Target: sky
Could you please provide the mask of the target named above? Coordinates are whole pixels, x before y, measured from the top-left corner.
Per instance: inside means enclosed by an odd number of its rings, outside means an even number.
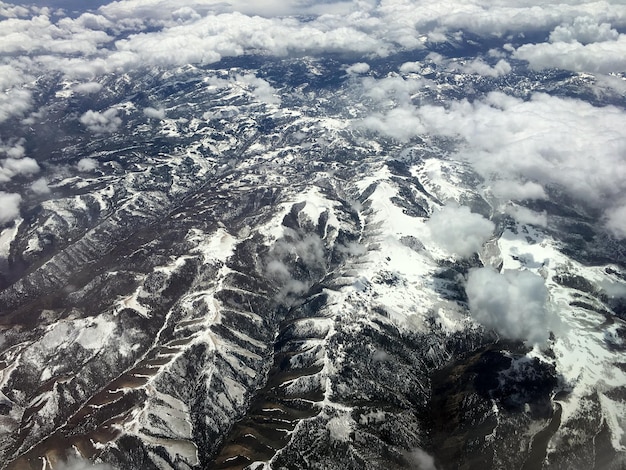
[[[353,127],[408,145],[421,135],[442,136],[460,142],[455,156],[483,177],[508,214],[522,222],[546,226],[546,215],[523,208],[512,209],[508,202],[545,199],[551,189],[557,188],[575,201],[599,214],[599,227],[616,239],[626,239],[626,112],[619,106],[596,106],[580,99],[534,92],[526,100],[501,91],[480,95],[473,99],[451,99],[444,103],[416,105],[411,97],[430,83],[419,73],[427,63],[446,71],[503,79],[521,65],[539,73],[556,67],[591,79],[595,93],[623,97],[626,92],[626,1],[546,0],[270,0],[264,1],[156,0],[89,1],[90,11],[84,11],[85,2],[52,0],[42,2],[13,4],[0,1],[0,123],[28,124],[40,118],[34,100],[38,77],[59,73],[75,94],[97,96],[101,89],[99,79],[106,74],[120,74],[148,66],[167,68],[190,64],[214,64],[223,58],[258,54],[283,58],[338,54],[346,59],[346,77],[369,105],[368,115],[355,117]],[[24,194],[10,191],[7,185],[19,177],[31,181],[25,190],[44,195],[51,191],[37,161],[25,151],[25,142],[0,134],[0,224],[8,224],[19,217]],[[493,234],[493,223],[465,208],[452,205],[433,215],[429,228],[445,248],[459,257],[470,256]],[[374,73],[370,63],[406,51],[425,51],[439,44],[464,37],[493,42],[495,48],[463,62],[431,52],[423,63],[409,61],[385,76]],[[118,108],[89,110],[76,118],[79,125],[95,135],[113,134],[123,125]],[[498,281],[511,302],[535,286],[537,279],[486,272],[473,273],[468,288],[478,279]],[[269,83],[251,73],[234,78],[252,89],[260,100],[280,106],[280,83]],[[487,322],[495,308],[476,294],[471,302]],[[143,112],[148,119],[164,119],[166,110],[148,107]],[[94,162],[80,160],[77,171],[92,171]],[[465,234],[460,240],[450,235],[451,230]],[[535,317],[540,318],[546,313],[538,307]],[[71,11],[83,5],[83,12]]]

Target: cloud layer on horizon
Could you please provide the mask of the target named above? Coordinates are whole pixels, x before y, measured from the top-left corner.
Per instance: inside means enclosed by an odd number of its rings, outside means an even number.
[[[553,53],[533,48],[584,47],[592,47],[595,42],[610,43],[622,40],[616,29],[626,27],[626,5],[603,2],[566,1],[538,2],[529,1],[489,2],[484,0],[439,2],[420,0],[401,0],[378,2],[364,0],[315,2],[299,0],[258,2],[246,1],[223,2],[202,0],[122,0],[105,5],[93,12],[86,12],[75,18],[61,16],[49,9],[16,7],[0,1],[0,14],[5,18],[0,24],[0,52],[28,57],[28,67],[38,66],[59,71],[73,77],[94,77],[102,73],[128,70],[143,65],[173,66],[182,64],[216,62],[222,57],[258,53],[282,56],[297,54],[324,54],[339,52],[364,56],[384,56],[397,51],[423,48],[426,40],[437,41],[460,31],[490,37],[551,30],[550,43],[524,45],[514,55],[540,68],[544,57]],[[469,66],[480,73],[501,74],[508,70],[506,63],[492,69],[479,61]],[[608,70],[608,63],[602,67],[589,63],[594,70]],[[621,63],[616,56],[612,63]]]
[[[497,78],[511,73],[514,59],[527,61],[531,68],[558,67],[597,74],[598,83],[617,90],[626,89],[626,83],[612,73],[626,70],[625,53],[626,4],[619,2],[572,0],[541,1],[535,0],[494,1],[480,0],[437,2],[422,0],[327,0],[323,2],[296,0],[259,2],[240,0],[229,2],[206,0],[119,0],[75,17],[48,8],[17,6],[0,1],[0,123],[29,117],[35,104],[36,77],[46,73],[62,73],[72,84],[70,89],[79,94],[98,94],[102,87],[95,81],[101,74],[126,72],[145,66],[174,67],[191,63],[213,63],[225,57],[259,53],[278,57],[341,54],[352,57],[347,71],[353,81],[362,77],[364,94],[379,106],[362,121],[363,127],[402,141],[427,133],[461,138],[466,142],[460,156],[472,163],[480,174],[489,177],[496,196],[505,199],[540,198],[548,185],[562,185],[569,194],[604,212],[605,225],[615,236],[626,237],[626,223],[621,216],[626,207],[623,145],[626,122],[623,110],[614,107],[596,108],[582,101],[535,94],[528,102],[494,93],[472,102],[452,101],[443,106],[414,107],[410,97],[428,84],[428,80],[391,75],[377,80],[370,76],[368,60],[406,50],[424,50],[432,43],[472,34],[504,42],[531,33],[545,33],[545,41],[495,49],[489,61],[483,56],[457,63],[432,55],[447,70]],[[114,133],[122,123],[114,108],[87,112],[78,119],[92,134]],[[271,83],[251,75],[242,75],[237,79],[261,100],[278,106],[281,102]],[[406,63],[400,71],[403,75],[419,72],[419,63]],[[162,116],[161,110],[145,111],[155,120]]]

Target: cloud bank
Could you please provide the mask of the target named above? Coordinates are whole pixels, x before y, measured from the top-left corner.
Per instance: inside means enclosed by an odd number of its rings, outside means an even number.
[[[519,99],[500,92],[494,92],[472,102],[465,99],[451,102],[444,106],[426,106],[418,107],[405,103],[384,113],[374,114],[362,120],[359,126],[403,141],[424,134],[437,135],[461,139],[463,143],[457,156],[471,163],[475,170],[492,185],[494,195],[505,200],[541,199],[545,197],[545,188],[557,186],[581,204],[605,212],[606,228],[616,236],[623,236],[626,225],[617,217],[626,205],[626,112],[615,106],[598,107],[581,100],[558,97],[537,93],[528,100]]]
[[[35,77],[47,72],[56,72],[78,82],[74,89],[77,93],[90,94],[100,91],[94,79],[106,73],[121,73],[148,66],[171,66],[214,63],[223,58],[248,54],[265,54],[279,57],[342,54],[357,56],[362,60],[410,50],[424,49],[429,44],[473,34],[489,38],[519,37],[534,32],[549,32],[549,42],[524,44],[513,50],[512,58],[528,61],[533,68],[560,67],[572,70],[606,74],[625,70],[624,35],[617,32],[626,29],[626,4],[597,1],[565,0],[542,1],[532,0],[495,1],[479,0],[436,2],[429,0],[397,0],[385,2],[366,0],[327,0],[323,2],[300,0],[254,2],[246,0],[227,2],[200,0],[124,0],[112,2],[77,17],[64,16],[62,12],[38,7],[22,7],[0,2],[0,53],[5,58],[0,66],[0,122],[26,116],[33,106],[31,87],[35,84]],[[505,75],[511,70],[509,61],[503,56],[495,65],[489,65],[481,57],[466,63],[458,70],[493,77]],[[85,116],[97,129],[100,115]],[[97,132],[112,132],[106,125]],[[406,139],[408,134],[400,132],[397,138]]]

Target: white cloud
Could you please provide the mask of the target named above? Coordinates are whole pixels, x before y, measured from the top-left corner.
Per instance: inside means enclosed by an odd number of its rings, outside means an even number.
[[[42,195],[45,194],[49,194],[51,190],[50,189],[47,181],[45,178],[41,178],[34,181],[31,185],[31,190],[36,194]]]
[[[528,100],[519,99],[495,91],[482,99],[471,102],[464,100],[453,102],[446,106],[403,107],[381,116],[376,114],[364,120],[364,126],[395,138],[406,138],[425,133],[461,138],[464,142],[457,157],[470,161],[476,171],[489,181],[503,180],[508,183],[495,183],[496,195],[518,199],[543,197],[542,187],[557,185],[575,200],[595,208],[608,211],[607,216],[614,233],[620,233],[610,211],[626,203],[626,112],[614,106],[597,107],[580,100],[556,97],[537,93]]]
[[[544,188],[540,184],[530,181],[522,182],[506,180],[499,180],[494,182],[492,189],[493,194],[500,199],[522,200],[533,199],[546,199],[546,194]]]
[[[244,84],[252,88],[252,94],[262,101],[268,104],[274,104],[279,105],[281,101],[277,91],[265,80],[257,77],[253,74],[248,74],[244,75],[239,75],[236,77],[236,81]]]
[[[362,127],[388,136],[401,141],[406,141],[426,131],[418,114],[415,108],[403,107],[393,109],[385,113],[379,113],[373,114],[362,120],[359,124]]]
[[[421,449],[417,448],[412,451],[408,456],[408,460],[416,467],[411,467],[417,470],[436,470],[435,461],[434,457],[429,454]]]
[[[34,158],[27,157],[25,158],[9,158],[3,161],[3,168],[11,172],[16,175],[20,174],[23,175],[31,175],[38,172],[40,170],[39,166]]]
[[[7,193],[3,191],[0,191],[0,225],[14,220],[19,216],[19,208],[21,201],[21,197],[19,194],[11,193]]]
[[[370,69],[370,68],[369,64],[362,62],[358,62],[348,67],[345,71],[349,74],[359,75],[368,73]]]
[[[17,141],[13,140],[6,144],[0,141],[0,152],[10,158],[17,159],[22,158],[25,154],[25,149],[24,145],[25,141],[24,139],[20,139]]]
[[[82,14],[75,20],[75,24],[91,30],[105,30],[114,28],[115,24],[104,16],[87,12]],[[64,21],[70,24],[70,28],[75,27],[75,26],[71,24],[72,20],[66,18]]]
[[[550,42],[578,42],[583,44],[587,44],[595,42],[610,41],[616,40],[619,35],[617,30],[613,29],[609,23],[598,24],[596,20],[590,17],[578,17],[571,23],[557,26],[550,34],[549,38]]]
[[[407,105],[411,104],[411,96],[423,88],[425,83],[421,78],[404,78],[400,76],[391,76],[380,79],[375,79],[371,77],[367,77],[363,78],[362,83],[366,96],[373,99],[382,104]]]
[[[96,134],[112,133],[118,130],[122,122],[121,118],[117,116],[118,111],[114,108],[110,108],[102,112],[90,110],[84,113],[79,120],[90,131]]]
[[[430,230],[433,241],[446,250],[457,255],[465,257],[479,251],[483,245],[492,235],[495,228],[494,224],[479,214],[472,213],[468,207],[449,205],[433,213],[427,222],[427,226]]]
[[[239,74],[234,77],[226,79],[215,77],[211,77],[206,80],[206,84],[220,88],[227,88],[235,85],[245,90],[253,96],[268,104],[280,104],[281,100],[277,90],[272,87],[270,83],[265,80],[255,76],[254,74],[247,74],[243,75]],[[234,109],[227,111],[227,114],[231,112],[238,112]]]
[[[459,68],[463,73],[468,73],[491,77],[497,77],[508,74],[510,73],[512,69],[509,63],[505,60],[501,59],[492,67],[481,59],[477,58]]]
[[[606,225],[609,231],[614,234],[617,238],[626,239],[626,204],[622,205],[619,205],[610,209],[606,213]]]
[[[257,16],[267,18],[284,16],[329,14],[334,15],[345,15],[354,11],[359,2],[355,2],[340,0],[331,1],[293,0],[266,0],[262,2],[246,0],[232,0],[225,2],[218,0],[213,1],[201,0],[120,0],[100,7],[98,12],[113,20],[126,20],[130,18],[147,18],[153,22],[158,21],[168,24],[173,19],[195,17],[192,12],[199,16],[205,16],[209,14],[226,14],[236,12],[251,16]]]
[[[549,332],[558,330],[559,324],[558,318],[548,309],[548,292],[543,279],[539,276],[528,271],[507,271],[499,273],[491,268],[481,268],[470,271],[466,286],[466,291],[469,303],[470,313],[475,320],[487,328],[496,330],[500,334],[507,338],[524,340],[532,344],[544,344],[549,337]]]
[[[174,24],[180,17],[179,11],[184,8],[201,16],[227,14],[237,12],[250,16],[269,18],[293,15],[313,16],[326,15],[325,21],[336,20],[370,29],[405,46],[418,43],[420,34],[429,33],[442,35],[449,31],[467,30],[477,34],[502,35],[508,32],[545,30],[552,29],[562,23],[572,22],[578,17],[592,17],[601,22],[623,23],[626,17],[624,6],[614,2],[587,2],[575,0],[525,0],[495,1],[479,0],[453,1],[434,3],[429,0],[399,0],[379,2],[357,0],[351,1],[267,0],[262,2],[246,0],[232,0],[228,2],[199,0],[122,0],[100,7],[99,13],[113,22],[127,21],[139,19],[155,24],[165,25]]]
[[[293,295],[301,295],[309,289],[312,283],[310,279],[303,279],[299,276],[294,276],[290,270],[293,261],[298,260],[298,264],[303,265],[310,271],[322,269],[326,264],[323,242],[317,234],[313,233],[302,234],[290,229],[285,229],[285,236],[277,241],[272,248],[268,262],[265,270],[269,277],[276,283],[280,290],[277,295],[278,299],[290,303]]]
[[[158,119],[160,120],[165,118],[165,110],[162,108],[145,107],[143,111],[145,116],[149,118]]]
[[[521,45],[513,54],[514,58],[528,61],[530,66],[537,70],[551,68],[559,68],[579,72],[608,74],[612,72],[626,70],[626,55],[624,51],[626,47],[626,35],[622,34],[615,40],[582,44],[578,41],[531,44]]]
[[[86,95],[98,93],[102,89],[102,85],[96,82],[87,82],[76,85],[73,90],[77,93]]]
[[[19,64],[0,64],[0,91],[7,90],[14,87],[22,85],[27,82],[33,79],[21,69]]]
[[[238,56],[249,53],[263,53],[281,56],[297,54],[324,54],[336,52],[384,57],[393,52],[424,48],[424,38],[441,41],[450,36],[460,37],[463,31],[489,36],[552,30],[555,38],[612,38],[616,29],[626,26],[626,5],[602,2],[513,0],[509,2],[500,1],[474,0],[435,3],[425,0],[398,0],[383,2],[355,0],[317,2],[312,0],[264,1],[235,0],[230,2],[202,0],[121,0],[100,7],[97,13],[85,13],[77,18],[57,18],[44,9],[37,15],[25,19],[6,18],[0,26],[0,50],[36,58],[33,62],[46,69],[59,71],[70,77],[90,78],[107,72],[126,71],[145,65],[171,66],[192,63],[211,63],[228,56]],[[507,73],[507,62],[489,68],[478,62],[470,66],[475,72],[499,75]],[[123,32],[124,39],[113,41],[110,31]]]
[[[76,457],[72,457],[65,462],[61,462],[56,468],[59,470],[115,470],[111,465],[105,464],[96,464],[86,460]]]
[[[11,18],[24,17],[30,15],[30,10],[24,6],[20,6],[2,2],[0,2],[0,16],[7,18]]]
[[[8,19],[2,22],[0,30],[0,52],[7,54],[23,54],[32,55],[50,53],[65,54],[80,54],[91,55],[96,53],[101,45],[109,42],[113,39],[104,31],[90,29],[75,20],[68,18],[63,18],[54,23],[45,13],[28,19]]]
[[[547,226],[547,212],[536,212],[524,207],[520,206],[507,206],[505,209],[505,213],[509,214],[519,222],[523,224],[527,224],[540,226],[544,227]]]
[[[40,171],[40,168],[36,160],[29,157],[24,158],[9,158],[2,161],[0,167],[0,182],[6,182],[10,180],[14,177],[20,175],[30,176]]]
[[[98,166],[98,162],[91,158],[86,158],[88,157],[80,159],[77,163],[77,167],[78,171],[85,172],[89,172],[95,170]]]
[[[418,62],[408,62],[404,63],[400,66],[399,71],[403,73],[418,73],[420,72],[422,68],[420,63]]]
[[[0,124],[10,118],[22,116],[31,108],[32,102],[31,92],[20,88],[12,88],[5,92],[0,91]]]
[[[194,21],[199,19],[203,16],[194,9],[190,7],[186,6],[187,7],[182,7],[172,13],[172,17],[179,22],[187,22]]]
[[[598,21],[619,24],[623,25],[626,18],[626,8],[623,4],[603,2],[568,1],[564,0],[530,1],[519,0],[509,1],[502,0],[491,2],[484,0],[471,0],[467,2],[457,2],[442,4],[436,10],[437,20],[449,30],[459,29],[482,35],[493,35],[502,36],[508,33],[523,32],[538,32],[552,29],[560,24],[573,21],[578,17],[592,17]]]

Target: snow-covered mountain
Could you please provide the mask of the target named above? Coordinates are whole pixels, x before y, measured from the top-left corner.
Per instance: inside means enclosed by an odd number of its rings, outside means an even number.
[[[564,59],[544,68],[537,48],[621,43],[620,6],[583,4],[545,6],[542,24],[513,23],[496,36],[461,14],[424,19],[434,12],[413,13],[424,2],[330,2],[325,6],[295,1],[260,12],[248,3],[189,2],[176,10],[169,2],[125,0],[82,15],[0,3],[4,71],[1,113],[0,234],[0,469],[80,469],[90,461],[106,469],[321,468],[620,469],[626,466],[626,280],[624,232],[626,113],[620,62],[577,69]],[[53,41],[19,49],[18,35],[32,41],[44,29]],[[412,17],[415,39],[399,26]],[[492,14],[510,14],[506,7],[493,6]]]

